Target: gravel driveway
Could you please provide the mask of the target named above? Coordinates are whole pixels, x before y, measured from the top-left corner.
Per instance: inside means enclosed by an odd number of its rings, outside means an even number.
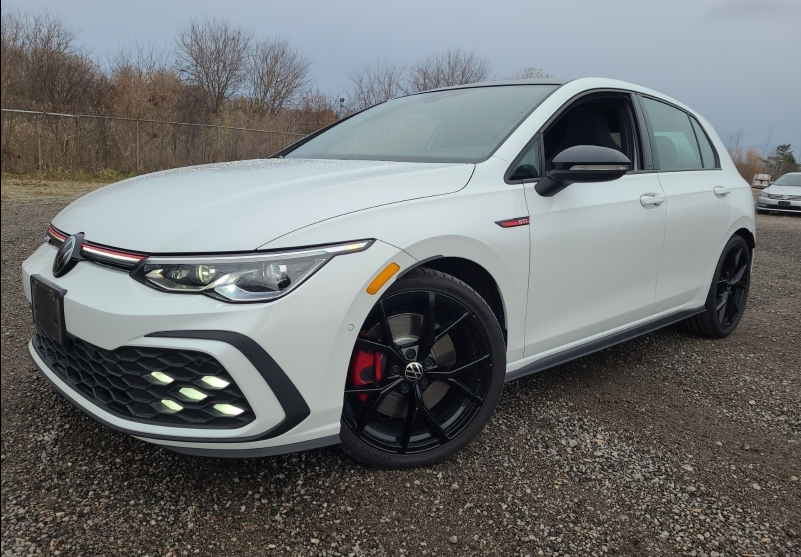
[[[223,461],[177,455],[102,427],[71,406],[41,379],[28,359],[26,345],[33,328],[20,283],[20,262],[41,243],[45,226],[65,200],[2,202],[2,557],[40,553],[70,556],[263,555],[694,555],[698,556],[801,555],[801,365],[801,219],[792,216],[758,215],[758,244],[749,306],[737,332],[722,342],[696,338],[671,327],[508,385],[494,419],[477,440],[445,464],[414,471],[385,471],[364,467],[335,448],[260,460]]]

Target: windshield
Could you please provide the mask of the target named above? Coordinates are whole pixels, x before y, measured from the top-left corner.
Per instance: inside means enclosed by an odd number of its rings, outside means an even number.
[[[500,144],[537,105],[556,89],[557,85],[507,85],[458,89],[418,94],[388,101],[357,114],[306,142],[285,156],[289,158],[356,159],[419,162],[479,162],[490,156]]]
[[[785,174],[776,180],[772,185],[785,186],[794,186],[801,187],[801,174]]]

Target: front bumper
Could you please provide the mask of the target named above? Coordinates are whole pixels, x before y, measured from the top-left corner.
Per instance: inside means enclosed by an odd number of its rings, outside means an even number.
[[[756,207],[758,211],[778,211],[792,213],[797,213],[801,212],[801,200],[786,200],[774,199],[762,197],[757,197]]]
[[[334,258],[293,293],[268,304],[229,304],[201,295],[170,294],[154,290],[132,279],[127,273],[86,262],[78,264],[70,273],[56,280],[50,271],[56,248],[45,243],[23,264],[23,281],[26,295],[30,301],[30,275],[38,274],[68,291],[63,301],[67,333],[108,351],[127,346],[188,350],[205,353],[218,360],[240,388],[256,417],[249,424],[233,429],[170,426],[127,419],[106,411],[62,379],[30,344],[30,356],[45,378],[76,406],[100,422],[131,435],[187,453],[220,456],[252,456],[289,452],[337,442],[347,367],[358,329],[377,298],[364,292],[367,285],[383,267],[394,260],[403,270],[415,262],[404,252],[379,241],[363,252]]]

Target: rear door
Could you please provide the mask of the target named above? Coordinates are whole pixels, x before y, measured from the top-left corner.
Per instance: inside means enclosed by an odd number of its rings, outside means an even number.
[[[663,253],[657,280],[655,310],[658,313],[686,305],[706,293],[730,222],[732,208],[724,182],[718,156],[701,125],[693,116],[681,109],[663,101],[645,96],[640,97],[650,134],[660,184],[666,196],[667,224]]]
[[[533,180],[524,180],[530,216],[531,253],[529,298],[526,322],[526,356],[537,354],[649,317],[653,312],[654,296],[665,230],[666,211],[657,174],[645,163],[634,102],[629,93],[591,94],[574,102],[534,140],[528,152],[517,159],[538,171],[531,151],[542,141],[541,159],[545,172],[554,155],[575,144],[592,144],[620,150],[632,160],[634,169],[616,181],[590,184],[572,184],[552,197],[543,197],[536,193]]]

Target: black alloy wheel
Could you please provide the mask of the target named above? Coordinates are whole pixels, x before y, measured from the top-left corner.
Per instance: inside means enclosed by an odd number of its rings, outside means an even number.
[[[735,235],[729,241],[724,249],[716,269],[712,284],[706,302],[704,312],[689,318],[683,322],[684,328],[690,332],[701,335],[716,338],[726,337],[734,331],[739,323],[745,308],[750,286],[751,258],[752,254],[750,248],[742,237]]]
[[[500,328],[494,314],[481,297],[467,285],[451,276],[428,269],[418,269],[396,282],[371,310],[356,340],[345,386],[341,437],[344,450],[356,458],[372,465],[402,468],[422,466],[439,462],[468,444],[489,420],[501,394],[505,377],[505,346]]]

